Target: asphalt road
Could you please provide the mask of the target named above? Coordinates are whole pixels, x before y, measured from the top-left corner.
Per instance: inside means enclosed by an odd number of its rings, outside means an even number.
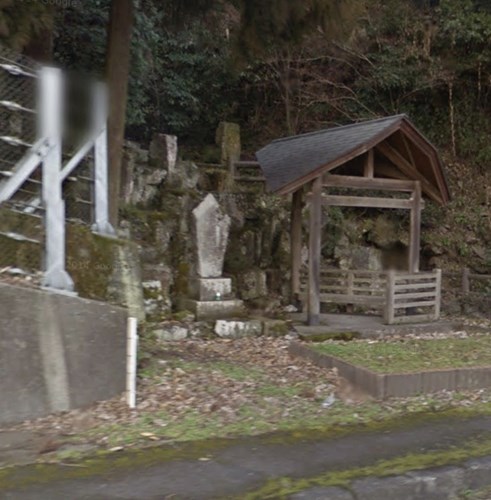
[[[317,439],[315,435],[298,439],[286,434],[284,443],[278,435],[272,440],[270,436],[235,440],[208,455],[194,459],[169,460],[144,466],[128,463],[103,472],[91,471],[87,477],[73,477],[74,466],[54,465],[47,477],[43,472],[37,479],[35,469],[20,470],[9,479],[13,481],[8,490],[0,490],[0,500],[123,500],[199,499],[240,498],[248,492],[259,489],[269,480],[282,477],[307,478],[328,472],[370,465],[382,459],[389,459],[409,453],[419,453],[446,449],[491,436],[491,415],[462,420],[435,420],[382,432],[359,432],[332,439]],[[30,485],[26,485],[24,478],[28,476]]]

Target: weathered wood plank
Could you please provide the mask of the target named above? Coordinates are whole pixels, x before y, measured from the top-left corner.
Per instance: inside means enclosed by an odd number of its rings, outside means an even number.
[[[413,179],[420,181],[423,188],[434,200],[443,204],[440,192],[408,161],[395,149],[386,142],[381,142],[376,147],[379,151],[397,166],[404,174]]]
[[[322,177],[318,177],[312,181],[312,194],[310,202],[309,239],[309,281],[308,322],[310,326],[318,325],[320,321],[320,270],[321,254],[322,204],[321,200],[322,196]]]
[[[348,207],[375,208],[409,209],[413,207],[413,202],[409,200],[385,198],[371,197],[349,196],[333,195],[326,195],[322,197],[322,203],[329,206]]]
[[[415,185],[415,181],[409,180],[388,179],[382,178],[371,178],[337,175],[334,174],[325,176],[324,181],[324,187],[335,187],[357,189],[382,190],[396,192],[413,192]]]
[[[366,178],[373,179],[374,175],[374,151],[375,150],[371,149],[367,152],[364,167],[364,175]]]
[[[442,273],[441,269],[437,269],[436,271],[435,269],[437,287],[436,300],[434,316],[434,319],[437,320],[440,318],[441,302],[441,289]]]
[[[422,283],[400,284],[396,284],[394,287],[395,292],[410,290],[425,289],[432,289],[436,290],[436,286],[437,286],[435,281],[434,281],[430,283]]]
[[[413,204],[410,216],[410,234],[409,257],[408,270],[412,273],[417,273],[419,270],[420,250],[421,230],[421,199],[422,195],[420,182],[416,182],[415,188],[411,199]]]
[[[340,304],[354,303],[359,304],[364,304],[371,305],[369,304],[379,305],[384,303],[384,297],[378,296],[351,295],[331,294],[324,294],[320,294],[321,301],[330,302]]]
[[[291,211],[291,226],[290,230],[291,242],[291,286],[292,300],[300,291],[300,276],[301,262],[302,240],[302,216],[303,194],[301,189],[300,189],[293,193]]]
[[[397,273],[395,274],[396,284],[398,281],[405,280],[410,280],[413,282],[415,282],[419,280],[435,279],[435,274],[430,272],[422,272],[414,274],[410,273]]]
[[[413,307],[430,307],[435,306],[436,302],[436,300],[433,300],[429,301],[425,301],[417,302],[419,301],[409,302],[394,302],[393,305],[394,309],[408,308]]]
[[[387,324],[393,324],[394,318],[395,313],[394,312],[393,302],[395,279],[395,272],[390,270],[387,274],[386,294],[385,299],[384,319]]]
[[[434,290],[429,292],[407,293],[397,294],[397,292],[394,296],[394,300],[409,299],[426,298],[430,298],[435,299],[435,298],[437,294],[437,290],[436,289]]]
[[[416,163],[407,138],[405,134],[402,131],[400,134],[402,138],[405,148],[408,158],[411,164],[415,167],[416,167]]]

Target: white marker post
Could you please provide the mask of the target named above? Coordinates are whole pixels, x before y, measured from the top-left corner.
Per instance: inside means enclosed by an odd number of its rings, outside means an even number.
[[[130,408],[135,408],[136,404],[136,387],[137,365],[137,352],[138,346],[137,323],[137,318],[129,317],[127,323],[127,356],[126,389],[126,397],[127,403]]]

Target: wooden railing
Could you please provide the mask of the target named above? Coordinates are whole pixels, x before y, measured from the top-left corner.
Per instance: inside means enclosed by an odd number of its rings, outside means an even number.
[[[321,272],[320,287],[320,299],[322,303],[343,304],[350,306],[357,305],[379,309],[383,314],[386,324],[406,323],[436,320],[440,317],[441,278],[441,269],[433,272],[411,273],[388,271],[389,272],[328,269],[323,268]],[[306,272],[304,272],[301,287],[301,295],[305,304],[307,298]]]
[[[419,322],[438,320],[440,316],[441,292],[441,270],[438,269],[432,272],[412,273],[398,273],[391,271],[387,272],[386,303],[385,301],[384,319],[387,324]]]
[[[329,269],[321,269],[320,292],[320,296],[321,302],[329,302],[339,304],[354,304],[377,307],[383,305],[385,298],[385,273],[381,272],[349,270]],[[306,287],[306,280],[302,280],[301,291],[305,293]]]

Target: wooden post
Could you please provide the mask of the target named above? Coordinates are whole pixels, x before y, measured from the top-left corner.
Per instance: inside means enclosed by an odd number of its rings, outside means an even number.
[[[435,301],[435,306],[434,319],[437,320],[440,318],[441,300],[441,288],[442,274],[442,270],[440,269],[435,269],[436,280]]]
[[[386,302],[384,312],[384,319],[386,324],[393,324],[394,320],[394,297],[395,275],[395,270],[391,270],[387,272],[386,291]]]
[[[303,193],[301,188],[293,193],[291,211],[291,225],[290,229],[291,249],[291,284],[292,304],[297,300],[300,293],[300,280],[301,260],[302,238],[302,203]]]
[[[313,326],[318,325],[320,321],[320,271],[321,249],[321,231],[322,193],[322,177],[319,177],[312,182],[312,193],[310,199],[310,213],[309,236],[309,272],[308,295],[308,325]]]
[[[468,311],[466,298],[470,290],[470,272],[468,268],[463,268],[462,273],[462,292],[461,309],[461,313],[463,314],[467,314],[467,309]]]
[[[353,296],[354,294],[354,289],[353,291],[354,283],[354,272],[352,271],[348,271],[347,280],[347,295],[349,296]],[[351,314],[353,314],[354,308],[354,304],[349,302],[346,306],[346,313]]]
[[[373,148],[368,151],[368,152],[366,156],[364,168],[364,177],[369,178],[373,178],[374,176],[374,150]]]
[[[416,182],[411,200],[412,204],[410,222],[410,237],[409,258],[408,269],[410,273],[415,273],[419,272],[420,241],[421,217],[421,186],[420,182]]]
[[[470,291],[470,283],[469,276],[470,272],[468,268],[464,268],[462,271],[462,293],[465,295],[469,293]]]

